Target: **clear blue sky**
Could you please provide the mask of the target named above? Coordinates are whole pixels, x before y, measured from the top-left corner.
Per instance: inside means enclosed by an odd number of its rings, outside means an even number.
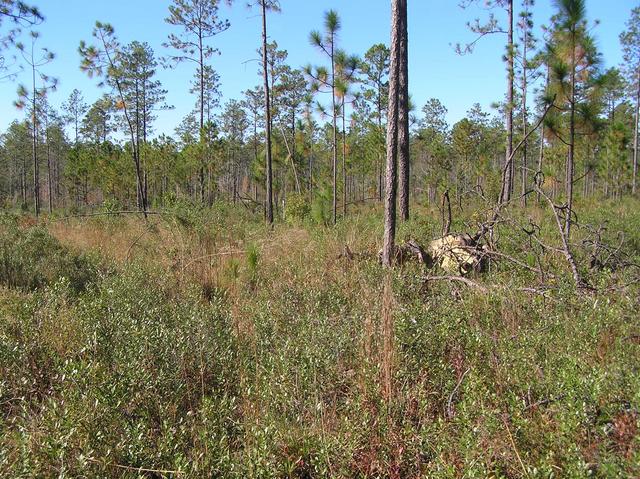
[[[458,7],[459,0],[410,0],[410,88],[414,102],[419,108],[431,97],[439,98],[449,110],[449,122],[456,122],[476,101],[486,108],[503,97],[505,82],[504,65],[501,60],[504,50],[504,36],[486,37],[478,45],[473,55],[458,57],[451,45],[472,39],[464,23],[478,16],[486,16],[487,12],[477,8],[464,11]],[[74,88],[80,88],[89,104],[102,95],[95,79],[89,79],[79,69],[78,45],[81,39],[91,40],[91,31],[96,20],[112,23],[122,43],[136,40],[149,42],[159,56],[166,52],[161,45],[172,28],[164,22],[170,0],[33,0],[46,17],[45,23],[37,28],[42,35],[41,44],[47,46],[57,54],[57,58],[45,71],[60,79],[59,90],[51,95],[51,103],[57,108]],[[362,55],[372,44],[389,41],[389,0],[282,0],[282,13],[270,16],[270,37],[289,52],[289,63],[294,67],[325,61],[308,43],[309,32],[322,26],[323,12],[331,8],[339,11],[343,26],[339,42],[348,52]],[[246,0],[237,0],[233,9],[223,5],[220,12],[231,21],[231,28],[212,41],[223,54],[211,60],[221,77],[223,100],[239,98],[242,91],[259,83],[255,50],[260,46],[260,21],[255,12],[245,9]],[[618,36],[637,0],[587,0],[589,18],[601,21],[595,33],[607,67],[618,65],[621,60]],[[168,103],[175,106],[174,111],[160,112],[156,127],[158,132],[172,133],[174,128],[193,107],[195,98],[187,93],[194,66],[183,63],[173,70],[159,70],[159,78],[169,92]],[[23,78],[13,83],[0,83],[0,131],[4,130],[10,121],[23,115],[13,105],[17,85]],[[553,11],[551,0],[538,0],[535,13],[536,26],[547,22]]]

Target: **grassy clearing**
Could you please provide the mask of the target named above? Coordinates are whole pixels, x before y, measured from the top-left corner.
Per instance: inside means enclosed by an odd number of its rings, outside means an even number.
[[[177,211],[146,223],[132,218],[102,217],[53,221],[38,227],[23,219],[4,218],[0,230],[0,473],[3,477],[399,477],[465,478],[632,477],[640,475],[640,373],[639,286],[604,290],[630,282],[638,273],[631,268],[593,272],[588,279],[602,291],[591,294],[576,293],[561,255],[546,252],[541,259],[554,273],[547,296],[519,291],[520,287],[537,285],[536,275],[500,261],[475,280],[495,288],[488,294],[449,283],[425,283],[419,266],[408,264],[388,277],[373,258],[350,261],[337,258],[345,245],[375,257],[381,236],[379,214],[364,209],[333,230],[304,223],[278,226],[272,232],[245,210]],[[629,202],[623,205],[579,205],[587,223],[609,222],[607,235],[613,242],[619,229],[625,232],[625,251],[640,261],[640,204]],[[399,237],[425,241],[439,235],[439,213],[424,209],[400,229]],[[527,245],[525,233],[506,227],[496,231],[501,250],[535,266],[535,246]],[[548,243],[557,244],[553,224],[542,211],[530,210]],[[475,217],[457,214],[453,230],[468,231]],[[577,249],[580,264],[588,263],[588,248]],[[579,229],[575,243],[588,234]]]

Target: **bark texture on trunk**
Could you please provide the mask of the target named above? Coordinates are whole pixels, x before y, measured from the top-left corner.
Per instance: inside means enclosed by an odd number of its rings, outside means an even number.
[[[569,149],[567,159],[566,178],[567,212],[565,222],[564,234],[568,240],[570,238],[572,217],[573,199],[573,182],[575,167],[574,161],[575,147],[575,131],[576,97],[576,60],[575,56],[576,36],[575,30],[571,30],[572,46],[572,52],[570,78],[570,113],[569,136]]]
[[[399,124],[398,128],[398,151],[399,155],[398,159],[399,179],[399,205],[401,218],[405,221],[409,219],[410,175],[409,114],[408,61],[408,29],[407,0],[402,0],[401,5],[402,10],[400,13],[400,52],[401,64],[399,70],[399,101],[398,120]]]
[[[266,2],[262,0],[261,5],[262,9],[263,37],[263,59],[264,85],[265,108],[266,162],[266,197],[265,201],[266,217],[268,223],[272,225],[274,221],[273,206],[272,169],[271,126],[271,116],[270,93],[268,74],[267,41],[267,19]]]
[[[509,201],[512,198],[515,168],[514,170],[514,163],[511,158],[513,149],[513,109],[514,87],[514,75],[513,36],[514,27],[513,0],[509,0],[507,8],[508,10],[508,39],[507,54],[508,70],[507,74],[508,78],[506,113],[506,125],[507,135],[505,159],[505,165],[500,203]]]
[[[336,76],[335,71],[335,46],[334,37],[332,34],[330,50],[332,77],[331,75],[332,89],[332,126],[333,130],[332,145],[332,181],[333,191],[332,204],[333,224],[337,224],[337,141],[337,126],[336,91],[336,87],[335,80]]]
[[[406,0],[392,0],[391,5],[391,56],[389,86],[389,99],[387,129],[387,155],[386,159],[384,233],[382,255],[382,262],[385,267],[391,267],[393,262],[395,250],[396,208],[397,179],[398,123],[400,104],[399,91],[400,87],[399,80],[401,66],[401,19],[402,7]]]
[[[632,194],[636,195],[637,187],[638,159],[638,137],[639,133],[640,111],[640,72],[639,70],[637,81],[636,104],[635,117],[634,121],[635,125],[634,143],[633,150],[633,166],[632,189]]]

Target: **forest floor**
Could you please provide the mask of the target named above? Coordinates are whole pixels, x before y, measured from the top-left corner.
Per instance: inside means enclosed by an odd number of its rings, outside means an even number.
[[[472,284],[424,279],[442,273],[410,262],[388,273],[376,261],[382,238],[381,210],[362,208],[333,228],[302,221],[266,228],[260,216],[240,207],[177,208],[144,221],[138,217],[107,216],[41,219],[7,214],[0,216],[0,477],[160,477],[317,478],[321,477],[458,478],[640,477],[640,270],[630,263],[640,263],[640,201],[578,203],[580,227],[574,228],[571,245],[580,271],[591,288],[577,289],[563,254],[553,215],[541,206],[511,213],[523,223],[535,223],[537,243],[525,229],[499,224],[493,237],[499,251],[529,267],[505,260],[492,261],[487,271],[471,275]],[[411,221],[400,225],[399,242],[412,238],[424,245],[441,234],[441,214],[436,208],[416,207]],[[453,231],[472,233],[481,211],[454,209]],[[592,269],[592,228],[607,223],[601,239],[614,246],[596,253],[604,267]],[[354,255],[345,259],[345,244]]]

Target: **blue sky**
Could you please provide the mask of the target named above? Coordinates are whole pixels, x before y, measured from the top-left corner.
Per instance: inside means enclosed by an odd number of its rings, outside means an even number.
[[[410,0],[410,89],[415,104],[420,108],[431,97],[439,98],[449,110],[448,120],[452,123],[460,119],[475,101],[488,110],[492,103],[502,98],[505,82],[505,73],[502,61],[505,37],[501,36],[487,37],[480,42],[472,55],[461,57],[455,54],[452,43],[469,41],[474,36],[465,28],[466,21],[488,13],[480,8],[460,10],[458,0]],[[112,23],[122,43],[136,40],[148,42],[160,57],[165,53],[162,43],[173,28],[164,22],[170,0],[34,0],[46,17],[46,22],[37,28],[42,37],[41,42],[56,53],[56,59],[45,71],[60,80],[59,90],[51,95],[51,103],[58,107],[75,87],[80,89],[89,104],[103,93],[97,86],[97,81],[80,72],[77,48],[81,39],[91,40],[91,31],[96,20]],[[288,61],[292,66],[323,63],[324,59],[308,42],[309,31],[322,27],[323,12],[332,8],[340,12],[343,28],[339,40],[342,47],[350,53],[361,55],[374,43],[389,42],[389,0],[281,0],[282,13],[270,15],[270,37],[290,53]],[[214,39],[212,44],[221,50],[221,56],[212,58],[212,64],[221,76],[223,101],[240,97],[242,91],[259,84],[256,48],[260,45],[260,20],[256,12],[245,9],[246,0],[237,0],[233,8],[221,6],[221,13],[231,21],[231,28]],[[588,16],[601,22],[594,32],[607,66],[619,65],[621,58],[618,38],[632,9],[640,3],[636,0],[587,0]],[[155,126],[158,133],[172,133],[174,128],[193,107],[195,99],[188,92],[194,66],[183,64],[172,70],[159,70],[158,77],[169,92],[167,102],[176,107],[172,111],[160,112]],[[0,83],[0,132],[14,119],[24,115],[13,106],[17,86],[25,77],[12,82]],[[546,23],[553,12],[552,0],[538,0],[535,11],[535,26]]]

